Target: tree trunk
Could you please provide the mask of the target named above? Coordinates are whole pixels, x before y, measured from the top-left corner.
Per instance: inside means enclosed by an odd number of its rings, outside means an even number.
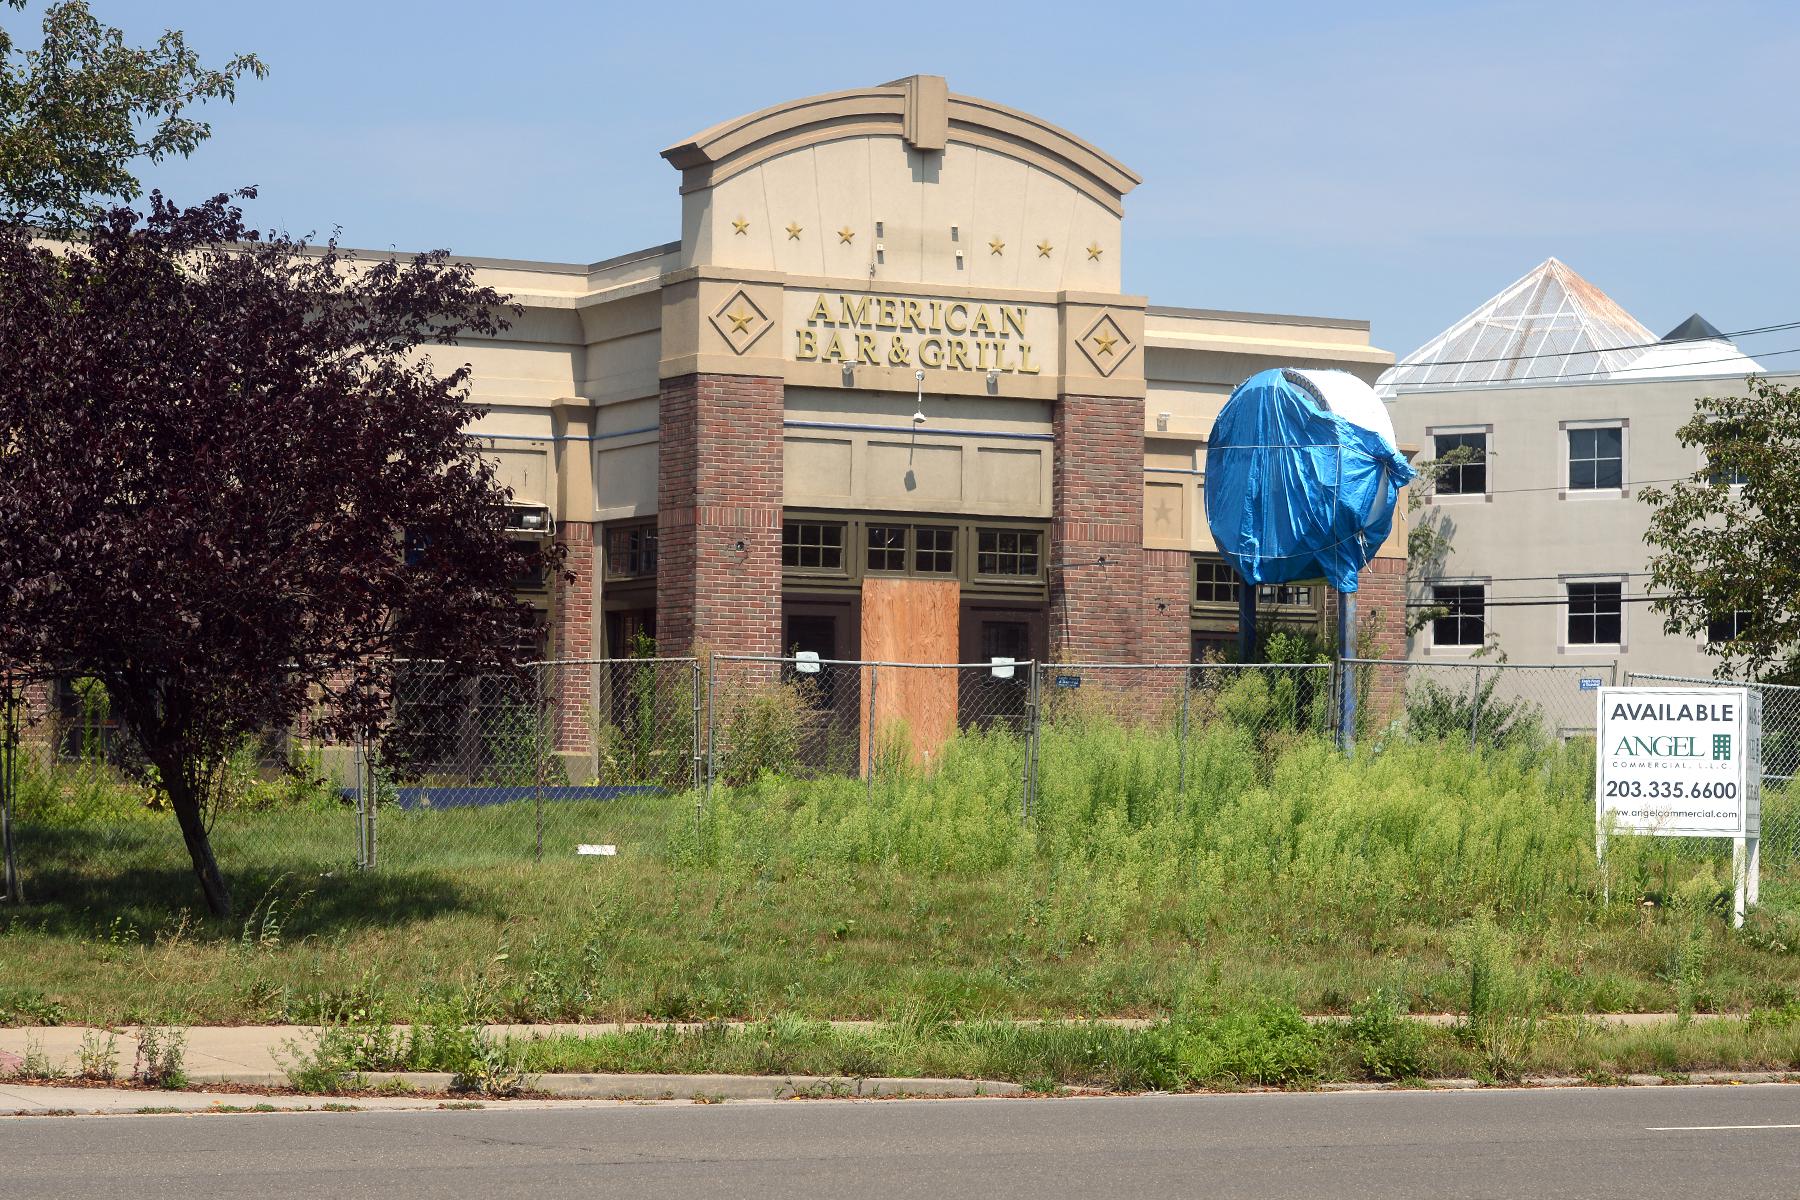
[[[216,917],[228,917],[231,913],[231,900],[229,891],[215,859],[200,808],[199,799],[190,788],[180,770],[161,769],[163,783],[178,822],[209,912]]]

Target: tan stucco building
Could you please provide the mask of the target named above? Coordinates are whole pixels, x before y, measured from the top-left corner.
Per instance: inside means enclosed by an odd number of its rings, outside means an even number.
[[[1139,176],[1098,147],[1026,113],[949,91],[941,77],[916,76],[883,85],[803,98],[718,124],[662,151],[679,180],[680,240],[584,265],[473,259],[479,277],[525,309],[503,338],[469,344],[474,400],[488,410],[478,424],[521,508],[521,532],[546,510],[577,582],[539,587],[549,653],[571,658],[619,655],[644,631],[663,648],[863,657],[862,589],[871,578],[957,583],[956,656],[1181,661],[1235,629],[1234,586],[1210,552],[1200,495],[1205,435],[1235,384],[1267,366],[1339,367],[1372,382],[1392,358],[1369,343],[1367,322],[1160,306],[1122,291],[1123,220]],[[1365,577],[1366,604],[1398,603],[1403,527]],[[1322,620],[1322,587],[1267,588],[1264,602],[1289,620]]]

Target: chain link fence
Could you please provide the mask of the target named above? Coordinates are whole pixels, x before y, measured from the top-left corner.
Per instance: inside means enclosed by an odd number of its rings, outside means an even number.
[[[1761,836],[1760,854],[1762,863],[1773,865],[1789,864],[1800,861],[1800,807],[1793,804],[1796,776],[1800,774],[1800,685],[1742,683],[1711,678],[1637,672],[1627,672],[1625,679],[1628,686],[1655,687],[1743,687],[1761,697],[1762,720],[1760,741],[1762,777]],[[1675,839],[1686,843],[1705,842],[1715,853],[1730,843],[1723,839]]]
[[[316,880],[350,870],[475,869],[660,849],[698,824],[719,793],[769,780],[840,780],[847,801],[877,805],[944,772],[976,773],[1016,816],[1044,827],[1101,792],[1204,799],[1221,770],[1267,773],[1286,752],[1309,741],[1375,754],[1396,740],[1452,742],[1484,753],[1593,738],[1597,689],[1618,679],[1617,667],[1353,659],[1340,664],[898,663],[725,656],[541,662],[510,674],[468,676],[431,663],[398,664],[393,698],[395,731],[380,745],[333,742],[313,713],[291,730],[248,742],[226,766],[210,817],[216,854],[242,895],[285,877]],[[75,681],[8,677],[0,744],[0,835],[6,899],[79,898],[97,909],[161,890],[185,898],[193,887],[186,851],[144,763],[108,713],[103,692]],[[1784,795],[1800,761],[1800,689],[1764,685],[1765,862],[1792,859],[1800,834]],[[1711,685],[1718,681],[1631,674],[1628,685]],[[1679,852],[1709,854],[1720,848],[1697,844]],[[1340,727],[1347,697],[1354,725]]]

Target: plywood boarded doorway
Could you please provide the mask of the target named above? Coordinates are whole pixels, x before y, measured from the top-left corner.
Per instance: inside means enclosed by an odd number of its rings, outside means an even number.
[[[869,662],[947,664],[958,662],[960,585],[957,581],[866,577],[862,585],[861,628],[862,657]],[[875,687],[874,730],[878,751],[893,743],[906,747],[915,766],[935,764],[940,750],[957,729],[958,673],[955,669],[910,667],[881,670]],[[863,762],[866,770],[870,760],[869,721],[861,721]],[[865,670],[862,687],[863,712],[869,713],[871,677]]]

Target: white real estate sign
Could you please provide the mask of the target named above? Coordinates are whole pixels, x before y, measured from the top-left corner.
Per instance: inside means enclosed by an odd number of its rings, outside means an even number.
[[[1751,689],[1727,687],[1677,688],[1602,688],[1598,695],[1596,797],[1601,853],[1607,832],[1734,839],[1739,889],[1737,908],[1740,921],[1746,899],[1754,903],[1757,848],[1760,831],[1760,754],[1761,694]]]

